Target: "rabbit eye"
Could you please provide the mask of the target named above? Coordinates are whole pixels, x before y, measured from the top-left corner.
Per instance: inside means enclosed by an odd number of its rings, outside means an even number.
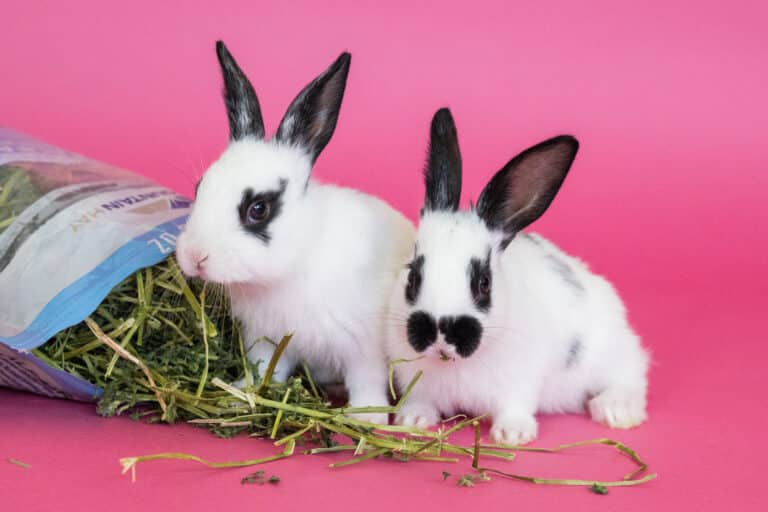
[[[247,212],[247,222],[252,223],[257,223],[262,222],[269,217],[271,210],[270,204],[266,201],[262,200],[257,200],[249,205]]]
[[[489,275],[481,275],[478,281],[478,291],[483,295],[490,295],[491,281]]]
[[[256,193],[250,188],[244,190],[237,211],[241,225],[245,231],[259,238],[263,243],[268,244],[272,238],[271,225],[281,213],[283,205],[283,195],[287,186],[287,180],[280,180],[279,188]]]
[[[412,268],[409,272],[407,285],[409,289],[414,295],[419,286],[420,282],[420,277],[417,270]]]
[[[424,262],[424,256],[422,255],[416,258],[408,265],[409,271],[407,278],[407,282],[405,290],[405,296],[407,303],[411,305],[415,304],[417,298],[421,287],[422,279],[422,269]]]
[[[484,312],[488,312],[491,305],[492,274],[490,266],[490,250],[485,259],[473,258],[470,262],[468,270],[470,281],[470,289],[473,301],[478,310]]]

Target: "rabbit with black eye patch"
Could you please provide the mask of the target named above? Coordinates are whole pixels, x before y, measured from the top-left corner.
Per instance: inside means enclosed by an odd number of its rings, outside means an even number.
[[[263,372],[276,347],[262,337],[278,340],[289,331],[295,334],[278,364],[273,378],[284,381],[298,364],[305,362],[318,382],[345,381],[351,406],[386,406],[387,369],[383,346],[384,316],[392,287],[414,244],[413,224],[383,201],[353,190],[318,183],[309,177],[315,160],[331,138],[336,125],[350,63],[350,54],[344,53],[293,100],[272,139],[266,141],[260,108],[254,89],[223,43],[217,42],[217,53],[224,80],[224,95],[230,126],[230,145],[208,169],[198,184],[193,210],[177,245],[177,260],[185,274],[225,285],[230,295],[234,316],[241,321],[249,359]],[[387,423],[385,414],[367,414],[360,417],[376,423]]]
[[[462,165],[454,122],[448,109],[441,109],[433,117],[428,161],[425,170],[426,195],[411,261],[402,272],[391,299],[386,348],[390,359],[417,359],[394,367],[398,385],[406,385],[420,369],[424,375],[395,419],[400,424],[426,427],[458,412],[492,415],[491,438],[502,444],[527,444],[537,436],[536,412],[578,412],[587,408],[593,419],[616,428],[630,428],[645,421],[648,356],[627,320],[623,304],[611,284],[540,236],[521,231],[544,213],[557,193],[575,157],[579,143],[571,136],[560,136],[541,143],[517,155],[490,180],[471,211],[459,210]]]

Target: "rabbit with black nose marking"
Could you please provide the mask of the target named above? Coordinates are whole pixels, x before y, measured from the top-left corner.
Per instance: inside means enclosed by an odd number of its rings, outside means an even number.
[[[616,428],[630,428],[645,421],[648,356],[627,320],[623,304],[610,283],[541,237],[521,231],[544,213],[557,193],[575,157],[579,143],[571,136],[560,136],[541,143],[517,155],[490,180],[471,211],[459,210],[462,165],[454,122],[448,109],[441,109],[433,117],[428,161],[425,170],[426,193],[412,259],[401,275],[391,298],[386,350],[390,359],[418,359],[394,367],[398,385],[406,385],[420,369],[424,375],[395,419],[398,423],[426,427],[436,423],[442,415],[491,413],[491,437],[497,442],[516,445],[531,441],[537,436],[536,412],[576,412],[588,409],[593,419]]]
[[[223,43],[217,42],[217,53],[224,80],[224,95],[230,126],[230,145],[199,181],[192,213],[177,245],[177,259],[185,274],[225,285],[230,295],[234,316],[241,322],[250,360],[264,370],[276,347],[261,337],[277,340],[290,331],[295,335],[277,366],[274,379],[285,380],[298,363],[306,363],[318,381],[343,380],[349,392],[350,406],[386,406],[387,369],[383,346],[384,315],[393,284],[412,247],[414,236],[413,224],[383,201],[353,190],[319,183],[310,178],[313,164],[334,133],[350,64],[350,54],[344,53],[293,100],[272,139],[266,140],[260,108],[254,89]],[[376,423],[387,423],[385,414],[367,414],[360,417]]]

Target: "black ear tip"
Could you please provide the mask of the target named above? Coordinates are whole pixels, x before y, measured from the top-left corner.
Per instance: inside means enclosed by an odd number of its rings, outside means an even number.
[[[332,75],[337,73],[340,71],[345,77],[348,73],[351,62],[351,54],[348,52],[342,52],[339,56],[330,67],[331,72],[328,74]]]
[[[450,134],[455,134],[456,130],[455,127],[455,123],[449,108],[441,108],[434,114],[432,122],[432,133],[437,135],[444,136]]]
[[[227,48],[223,41],[219,40],[216,43],[216,50],[217,56],[222,66],[225,62],[233,60],[231,54]]]
[[[451,112],[449,108],[444,107],[437,110],[433,117],[434,121],[447,122],[452,122],[453,120]]]
[[[578,140],[574,136],[568,135],[563,135],[557,138],[560,139],[560,143],[568,147],[574,156],[578,150],[580,145]]]
[[[562,135],[551,138],[536,147],[555,149],[561,150],[568,154],[572,160],[578,151],[579,147],[579,142],[574,136],[568,135]]]

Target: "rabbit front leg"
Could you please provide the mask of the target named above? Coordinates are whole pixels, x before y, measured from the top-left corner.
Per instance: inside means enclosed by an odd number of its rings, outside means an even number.
[[[528,383],[521,383],[521,385],[511,388],[500,394],[501,400],[496,406],[492,416],[492,424],[490,432],[490,436],[495,443],[510,445],[521,445],[531,442],[537,437],[538,425],[534,415],[536,411],[536,389]]]
[[[348,363],[345,378],[345,382],[349,395],[349,407],[385,407],[389,405],[386,392],[388,379],[384,355],[374,356],[352,358]],[[381,412],[379,413],[357,413],[349,415],[355,418],[377,424],[388,424],[388,413]]]
[[[436,424],[440,421],[441,416],[433,390],[432,382],[422,375],[422,379],[412,390],[395,417],[395,424],[425,429]],[[402,388],[412,382],[416,374],[416,368],[404,365],[400,368],[395,367],[395,373],[398,382]]]
[[[276,347],[273,343],[264,339],[256,341],[247,352],[247,357],[250,362],[257,365],[259,378],[263,379],[266,369],[274,354]],[[295,358],[286,350],[276,364],[271,380],[278,382],[286,382],[296,364]],[[244,377],[233,384],[237,387],[244,388],[248,384]]]
[[[438,423],[440,419],[440,413],[432,400],[424,396],[419,396],[415,389],[395,418],[395,423],[400,425],[425,429]]]

